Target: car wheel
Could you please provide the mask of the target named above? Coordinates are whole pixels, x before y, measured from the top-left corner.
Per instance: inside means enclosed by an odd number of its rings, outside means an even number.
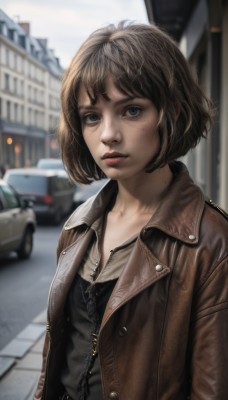
[[[20,247],[18,251],[17,252],[18,257],[22,259],[26,259],[30,257],[33,247],[33,233],[31,228],[27,228],[24,234],[24,236]]]

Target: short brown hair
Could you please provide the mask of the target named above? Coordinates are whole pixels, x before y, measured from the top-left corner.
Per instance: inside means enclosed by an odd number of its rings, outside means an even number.
[[[186,154],[188,150],[196,146],[200,139],[206,136],[211,123],[212,110],[211,103],[206,97],[193,77],[188,64],[175,42],[165,33],[156,27],[151,25],[121,22],[117,26],[109,25],[92,33],[77,52],[64,76],[61,97],[62,110],[59,128],[59,140],[62,158],[72,180],[85,183],[105,176],[93,159],[84,141],[77,107],[79,90],[83,86],[87,91],[92,101],[96,102],[97,96],[105,93],[105,86],[108,76],[112,76],[117,88],[124,93],[149,98],[157,108],[159,116],[160,151],[147,167],[148,172],[162,166]]]

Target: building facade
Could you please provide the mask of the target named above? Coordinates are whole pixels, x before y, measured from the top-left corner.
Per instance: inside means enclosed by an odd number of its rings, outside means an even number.
[[[53,50],[48,49],[47,39],[35,39],[30,35],[28,23],[16,23],[12,20],[0,9],[0,165],[7,167],[20,167],[24,166],[35,165],[39,158],[54,156],[58,156],[58,148],[56,144],[56,129],[58,122],[60,106],[59,100],[61,79],[63,71],[58,59],[55,56]]]
[[[181,50],[195,70],[200,83],[207,94],[213,101],[216,111],[216,115],[213,129],[207,140],[203,140],[197,147],[186,156],[184,160],[188,166],[191,174],[195,180],[202,188],[207,196],[226,210],[228,210],[228,93],[228,54],[227,50],[228,42],[228,0],[174,0],[170,2],[167,0],[145,0],[145,3],[149,21],[160,26],[170,34],[178,43]]]

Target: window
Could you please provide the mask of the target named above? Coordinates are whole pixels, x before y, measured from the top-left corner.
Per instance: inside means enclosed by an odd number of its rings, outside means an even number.
[[[21,58],[20,65],[20,71],[24,73],[24,70],[26,66],[26,64],[23,58]]]
[[[8,92],[10,91],[10,79],[9,74],[5,73],[5,91]]]
[[[7,119],[7,120],[11,120],[11,105],[10,101],[7,101],[6,105]]]
[[[20,122],[23,123],[24,123],[24,107],[22,104],[20,107]]]
[[[6,186],[2,186],[2,191],[5,199],[6,205],[7,208],[10,209],[19,207],[19,201],[15,194],[15,193],[11,188]]]
[[[32,86],[28,85],[28,100],[31,100],[31,87]]]
[[[49,130],[52,130],[53,123],[53,119],[51,115],[49,117]]]
[[[20,46],[24,48],[26,47],[26,40],[25,35],[19,35],[19,41],[18,41]]]
[[[34,125],[36,126],[40,125],[38,123],[38,112],[36,109],[34,112]]]
[[[10,38],[13,42],[14,41],[14,37],[15,31],[14,29],[8,29],[8,34],[9,40]]]
[[[20,93],[21,97],[24,97],[24,82],[22,79],[20,85],[21,86]]]
[[[40,125],[41,127],[44,126],[44,112],[41,112],[40,117]]]
[[[13,83],[14,81],[14,94],[17,94],[17,78],[14,78]]]
[[[18,122],[18,104],[14,104],[14,118],[15,122]]]
[[[17,70],[17,65],[18,63],[17,59],[17,55],[18,54],[14,53],[14,69]]]
[[[29,108],[28,112],[29,110],[29,125],[35,126],[34,125],[34,110],[30,108]]]
[[[37,194],[41,195],[45,195],[47,191],[48,180],[49,179],[44,176],[26,174],[26,170],[25,173],[20,175],[21,174],[15,174],[11,173],[8,177],[7,179],[10,184],[10,185],[14,186],[16,190],[20,193],[20,192]]]
[[[30,78],[33,78],[34,76],[34,66],[31,64],[29,64],[29,74]]]
[[[10,53],[8,48],[6,48],[5,51],[5,63],[8,67],[10,64]]]

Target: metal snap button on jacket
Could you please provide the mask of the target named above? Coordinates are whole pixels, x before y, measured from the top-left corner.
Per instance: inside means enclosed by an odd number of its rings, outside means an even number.
[[[127,328],[124,326],[120,328],[118,332],[120,334],[118,335],[122,337],[125,336],[127,332]]]
[[[110,391],[109,398],[111,400],[118,400],[119,398],[119,394],[117,392],[113,391],[111,393]]]
[[[159,264],[158,263],[155,267],[155,268],[157,272],[161,272],[163,270],[163,266]]]
[[[195,240],[196,237],[194,236],[196,235],[190,234],[189,237],[190,240]]]

